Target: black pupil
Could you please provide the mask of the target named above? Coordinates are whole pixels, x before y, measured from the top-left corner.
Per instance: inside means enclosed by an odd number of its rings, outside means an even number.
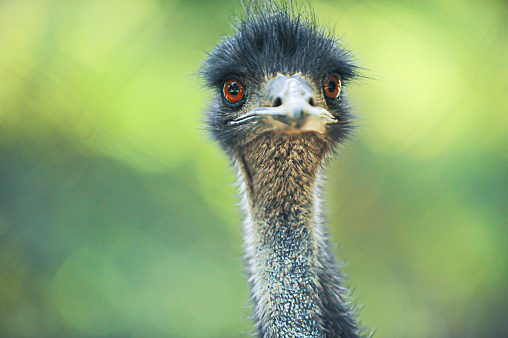
[[[237,96],[240,92],[240,88],[238,83],[236,82],[231,82],[228,87],[228,92],[233,96]]]
[[[337,88],[337,85],[335,81],[333,80],[329,80],[328,83],[328,89],[330,93],[334,93]]]

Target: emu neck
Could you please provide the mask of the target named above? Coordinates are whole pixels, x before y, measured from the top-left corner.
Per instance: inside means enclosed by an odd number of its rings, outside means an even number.
[[[260,138],[252,142],[240,156],[242,169],[246,185],[249,218],[246,223],[246,237],[250,279],[255,306],[258,332],[262,337],[324,337],[322,305],[319,297],[320,289],[318,272],[320,245],[316,237],[322,230],[316,228],[315,216],[316,210],[315,192],[316,178],[323,155],[324,144],[318,136],[310,135],[303,136],[272,135],[272,137]]]

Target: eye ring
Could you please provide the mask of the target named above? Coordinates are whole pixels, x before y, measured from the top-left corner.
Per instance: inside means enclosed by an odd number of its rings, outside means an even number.
[[[237,105],[244,101],[245,95],[245,87],[243,83],[236,78],[232,78],[224,82],[222,91],[222,95],[224,99],[228,104],[233,105]]]
[[[323,83],[323,91],[325,98],[326,98],[330,100],[336,100],[340,97],[341,91],[341,81],[340,76],[332,75],[327,77]]]

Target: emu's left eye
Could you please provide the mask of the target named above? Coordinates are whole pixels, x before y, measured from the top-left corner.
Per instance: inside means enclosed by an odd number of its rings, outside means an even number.
[[[245,95],[245,86],[238,80],[233,78],[226,81],[223,86],[223,96],[226,101],[231,104],[238,104],[244,99]]]
[[[339,98],[341,91],[341,84],[340,77],[336,76],[330,76],[325,79],[325,80],[323,84],[323,91],[326,98],[332,100]]]

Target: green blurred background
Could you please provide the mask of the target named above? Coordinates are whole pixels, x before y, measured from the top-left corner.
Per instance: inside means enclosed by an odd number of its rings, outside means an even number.
[[[248,288],[243,274],[242,237],[233,173],[227,159],[207,137],[200,122],[209,94],[201,88],[195,73],[208,52],[222,36],[232,33],[233,14],[241,11],[238,1],[97,0],[93,1],[31,0],[0,1],[0,336],[232,337],[251,332]],[[310,1],[320,19],[342,36],[343,44],[353,50],[367,77],[347,89],[359,118],[355,137],[345,146],[330,169],[326,193],[332,239],[340,244],[338,256],[349,263],[345,269],[364,325],[377,333],[374,337],[508,337],[508,4],[504,1],[385,1]]]

